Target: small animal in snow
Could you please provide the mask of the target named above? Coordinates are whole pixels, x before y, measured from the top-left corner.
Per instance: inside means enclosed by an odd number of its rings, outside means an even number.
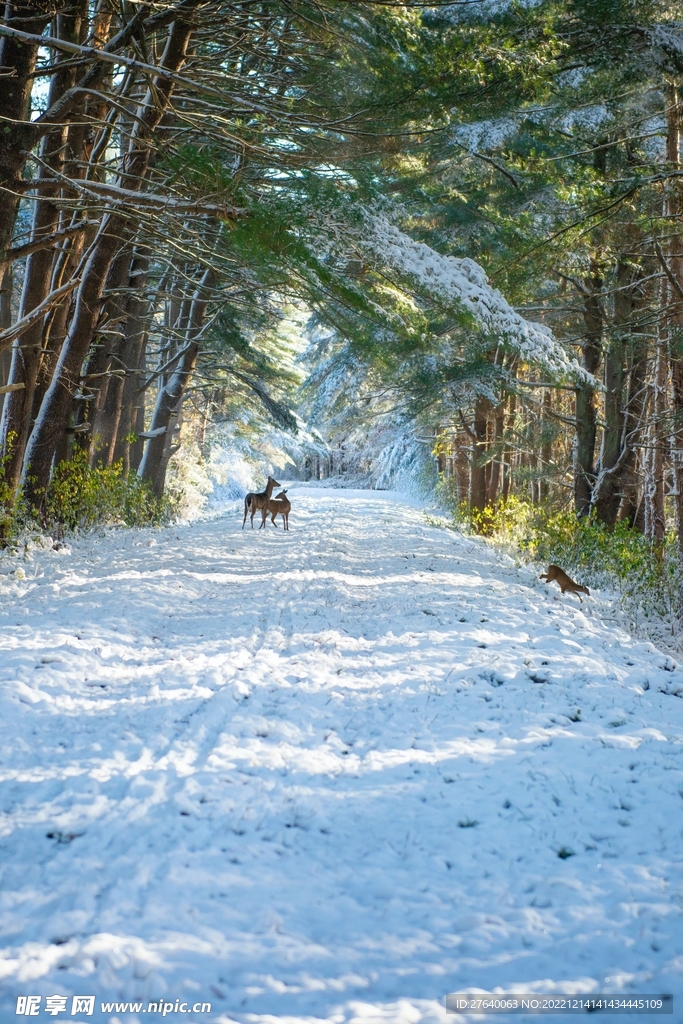
[[[545,579],[546,584],[553,581],[557,582],[563,595],[567,590],[571,593],[575,593],[581,603],[582,603],[581,593],[591,596],[588,588],[573,581],[565,571],[557,565],[551,564],[548,568],[547,573],[541,574],[540,578]]]

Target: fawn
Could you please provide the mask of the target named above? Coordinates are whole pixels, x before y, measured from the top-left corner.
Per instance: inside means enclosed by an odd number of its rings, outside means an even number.
[[[254,515],[257,510],[261,510],[263,514],[263,521],[262,525],[265,525],[265,519],[268,513],[268,504],[275,486],[280,486],[278,482],[270,475],[267,481],[266,489],[262,492],[251,492],[246,495],[245,500],[244,509],[243,530],[245,524],[248,512],[251,511],[251,526],[253,530],[253,521]]]
[[[287,490],[285,489],[268,502],[268,511],[264,517],[264,526],[268,512],[272,513],[271,518],[273,525],[277,527],[276,516],[280,514],[283,520],[283,528],[288,531],[288,518],[291,508],[291,504],[289,500],[286,496]]]
[[[566,572],[556,565],[550,564],[546,574],[541,574],[540,578],[546,580],[546,584],[552,581],[557,581],[563,595],[567,590],[571,593],[575,593],[581,602],[580,592],[590,596],[589,589],[573,581]]]

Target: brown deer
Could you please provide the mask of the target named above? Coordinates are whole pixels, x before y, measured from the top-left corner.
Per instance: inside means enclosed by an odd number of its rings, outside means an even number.
[[[285,489],[268,502],[268,512],[272,514],[271,519],[273,525],[277,527],[276,516],[280,514],[283,520],[283,528],[288,531],[288,518],[291,508],[291,504],[287,496],[287,490]]]
[[[550,564],[546,574],[541,574],[540,578],[546,580],[546,584],[553,581],[557,582],[563,595],[567,590],[571,593],[575,593],[581,602],[580,591],[590,597],[590,593],[588,588],[573,581],[563,569],[556,565]]]
[[[265,519],[268,513],[268,504],[271,498],[274,487],[280,485],[272,476],[268,476],[267,484],[264,492],[251,492],[246,495],[245,499],[244,510],[243,529],[246,522],[248,512],[251,511],[251,526],[253,530],[253,519],[256,511],[259,510],[263,512],[263,520],[262,525],[265,525]]]

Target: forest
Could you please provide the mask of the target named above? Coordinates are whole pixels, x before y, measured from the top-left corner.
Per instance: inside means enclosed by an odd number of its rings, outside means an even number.
[[[169,510],[167,475],[183,458],[204,459],[216,438],[262,464],[295,466],[300,476],[346,476],[376,487],[393,487],[408,479],[433,489],[480,532],[495,532],[507,507],[530,522],[561,523],[572,536],[615,537],[650,575],[667,571],[678,596],[683,542],[683,169],[681,162],[683,33],[679,6],[664,0],[564,0],[413,3],[313,0],[136,2],[39,0],[7,4],[0,25],[0,355],[2,532],[6,542],[25,520],[76,527],[113,514],[128,523],[158,522]]]
[[[575,1000],[574,1011],[682,1015],[683,985],[683,655],[683,16],[680,1],[634,0],[5,0],[0,34],[0,1017],[116,1024],[439,1024],[520,1018],[501,1012],[523,996]],[[496,1001],[492,1013],[448,1013],[469,996]]]

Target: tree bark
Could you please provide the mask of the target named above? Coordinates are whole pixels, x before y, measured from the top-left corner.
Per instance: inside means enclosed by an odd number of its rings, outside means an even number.
[[[69,294],[57,303],[45,319],[44,344],[38,375],[34,391],[33,407],[31,419],[35,423],[45,395],[53,379],[55,370],[66,335],[67,327],[73,308],[73,294]],[[62,281],[71,279],[82,256],[86,234],[82,232],[67,243],[56,258],[51,285],[51,290],[60,285]]]
[[[656,552],[661,553],[666,530],[665,519],[664,453],[665,434],[664,429],[668,397],[667,393],[668,371],[666,352],[667,329],[665,324],[660,323],[655,366],[654,378],[652,386],[652,403],[653,413],[648,440],[648,449],[645,462],[646,468],[644,484],[644,530]],[[662,285],[661,307],[666,308],[668,300],[668,281],[664,279]]]
[[[131,247],[124,244],[119,249],[110,267],[105,290],[109,294],[103,306],[103,311],[95,340],[90,350],[84,369],[85,384],[96,396],[89,406],[89,417],[91,425],[90,446],[90,464],[104,466],[109,464],[107,451],[109,439],[107,427],[108,416],[106,412],[110,386],[116,378],[110,376],[111,369],[120,369],[119,359],[123,341],[129,296],[121,291],[129,283],[133,254]]]
[[[512,477],[514,454],[512,446],[506,446],[503,463],[502,499],[506,502],[509,497],[512,484]],[[515,424],[516,416],[516,401],[517,397],[514,392],[509,399],[509,407],[507,419],[507,428],[510,436],[512,436]]]
[[[591,505],[591,495],[595,477],[594,466],[597,420],[595,389],[586,383],[579,383],[576,390],[575,409],[576,440],[574,458],[574,494],[575,510],[578,516],[588,515]],[[591,275],[583,282],[589,294],[584,293],[583,314],[585,333],[582,343],[581,363],[584,368],[593,375],[597,374],[602,354],[602,334],[604,318],[600,296],[603,279],[594,260]]]
[[[646,337],[636,336],[633,341],[628,381],[628,392],[624,413],[624,435],[622,445],[624,452],[618,476],[618,480],[622,495],[618,513],[618,520],[628,522],[631,526],[642,530],[644,525],[644,511],[640,475],[637,470],[638,455],[637,448],[643,426],[645,408],[648,396],[646,382],[649,351]]]
[[[490,401],[480,395],[475,402],[473,430],[474,434],[470,475],[470,506],[472,510],[481,511],[486,507],[486,469],[485,462],[487,446],[487,423],[491,405]]]
[[[668,323],[669,360],[671,372],[673,403],[673,428],[671,434],[671,458],[674,477],[674,491],[676,503],[677,532],[679,563],[683,570],[683,301],[679,290],[683,289],[683,235],[679,234],[683,210],[683,191],[679,177],[669,181],[665,210],[671,233],[668,246],[668,265],[672,276],[679,288],[672,288],[670,312]],[[683,132],[683,101],[677,85],[674,81],[667,87],[667,162],[673,170],[681,170],[681,136]],[[680,600],[683,607],[683,592]]]
[[[552,407],[552,391],[548,388],[544,389],[542,405],[543,409],[543,417],[541,423],[542,442],[541,451],[540,497],[543,502],[549,497],[550,489],[549,479],[552,460],[552,428],[553,422],[551,417]]]
[[[12,314],[13,268],[10,264],[0,272],[0,331],[11,327]],[[11,354],[10,350],[4,350],[0,355],[0,387],[8,384],[11,362]],[[0,415],[2,412],[3,404],[8,396],[0,396]]]
[[[624,360],[632,313],[631,293],[632,269],[625,260],[620,259],[617,266],[615,299],[614,332],[605,356],[604,369],[605,396],[604,403],[604,421],[599,470],[592,500],[598,517],[603,522],[611,526],[615,524],[621,498],[618,469],[620,459],[623,455],[624,425]]]
[[[5,128],[0,133],[0,253],[7,249],[11,241],[21,194],[21,172],[25,162],[27,151],[32,148],[30,138],[30,100],[33,83],[33,75],[38,53],[38,44],[22,42],[9,36],[2,36],[0,40],[0,64],[6,76],[11,68],[12,76],[3,79],[2,94],[2,112]],[[30,2],[21,4],[7,3],[2,21],[14,28],[39,36],[52,17],[47,9],[39,4]]]
[[[130,292],[127,303],[127,318],[123,326],[123,337],[113,369],[125,370],[125,375],[113,375],[109,381],[106,400],[99,428],[103,442],[101,457],[103,464],[109,466],[121,458],[126,474],[130,468],[129,450],[130,446],[129,436],[132,430],[133,408],[139,385],[139,359],[142,347],[146,342],[149,303],[145,294],[147,275],[150,261],[148,253],[138,254],[133,259],[129,281]]]
[[[487,485],[487,504],[493,506],[497,502],[501,480],[503,463],[502,441],[504,434],[505,404],[502,403],[495,408],[493,424],[493,436],[494,456],[490,463],[490,470]]]
[[[7,3],[2,21],[10,28],[31,35],[30,39],[4,35],[0,37],[0,67],[14,71],[9,85],[3,85],[3,115],[7,125],[12,124],[11,130],[0,133],[0,254],[5,252],[10,243],[20,199],[22,183],[21,174],[27,156],[45,136],[67,122],[74,110],[83,104],[85,94],[90,90],[97,90],[111,69],[111,65],[95,60],[76,83],[64,92],[35,121],[30,119],[30,99],[41,34],[54,15],[49,3],[42,4],[34,1],[21,4]],[[125,48],[136,32],[156,29],[158,15],[148,19],[150,4],[140,4],[130,20],[102,49],[112,54]],[[191,6],[197,0],[186,0],[180,8]]]

